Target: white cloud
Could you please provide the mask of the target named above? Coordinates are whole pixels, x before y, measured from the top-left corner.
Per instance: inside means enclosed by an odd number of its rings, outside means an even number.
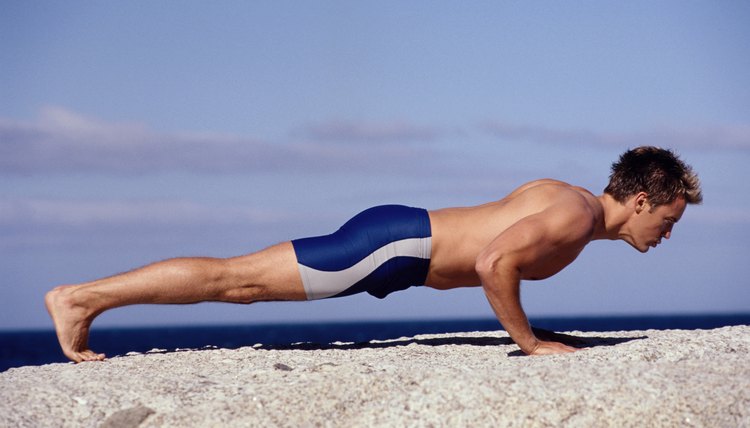
[[[610,147],[614,146],[623,148],[645,145],[652,145],[677,149],[746,150],[750,150],[750,126],[745,124],[697,127],[693,126],[682,128],[659,128],[648,130],[625,133],[596,131],[583,129],[563,129],[540,126],[521,125],[498,121],[490,121],[482,124],[480,128],[499,139],[515,141],[530,141],[548,144],[569,144]]]
[[[296,133],[317,141],[350,142],[383,143],[393,142],[400,143],[415,141],[432,141],[438,138],[443,133],[439,130],[427,127],[423,127],[402,121],[384,122],[358,122],[340,120],[311,125],[302,128]]]
[[[265,141],[243,136],[202,133],[169,133],[157,132],[141,124],[111,123],[90,118],[59,107],[47,107],[35,122],[23,122],[0,118],[0,173],[17,174],[88,172],[134,174],[180,170],[206,173],[276,171],[329,172],[340,171],[372,171],[411,173],[414,157],[418,154],[423,161],[426,157],[437,157],[438,153],[427,147],[414,148],[400,144],[376,144],[362,145],[340,144],[333,130],[328,139],[320,137],[309,141]],[[352,137],[386,140],[395,139],[398,135],[427,138],[427,133],[403,124],[389,128],[349,126],[348,135]]]
[[[295,220],[294,214],[287,211],[236,206],[219,206],[187,201],[108,200],[110,201],[47,199],[16,199],[0,202],[0,226],[18,226],[23,224],[41,226],[70,226],[75,227],[97,225],[139,225],[146,224],[178,226],[182,225],[219,224],[272,224]]]

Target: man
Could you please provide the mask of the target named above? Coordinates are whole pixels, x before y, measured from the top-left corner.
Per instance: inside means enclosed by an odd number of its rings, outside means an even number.
[[[520,301],[520,280],[538,280],[552,276],[572,262],[589,242],[599,239],[622,240],[644,253],[670,237],[674,224],[680,220],[687,205],[703,202],[698,177],[673,152],[653,147],[641,147],[626,152],[612,166],[611,180],[601,196],[557,180],[543,179],[524,184],[501,200],[473,207],[449,208],[432,211],[393,205],[372,208],[355,216],[338,231],[330,235],[285,242],[248,255],[226,259],[182,258],[163,261],[123,274],[83,284],[56,287],[46,295],[45,303],[54,322],[61,348],[67,357],[76,362],[105,359],[87,347],[89,328],[94,318],[109,308],[135,304],[182,304],[210,301],[249,303],[260,301],[303,300],[343,296],[365,291],[381,299],[394,291],[421,284],[440,290],[481,285],[499,321],[522,351],[530,355],[572,352],[576,349],[555,341],[541,340],[534,335]]]

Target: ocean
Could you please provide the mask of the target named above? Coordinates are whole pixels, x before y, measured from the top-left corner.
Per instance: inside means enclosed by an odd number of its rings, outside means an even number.
[[[90,345],[95,351],[104,353],[108,356],[124,355],[129,352],[145,352],[155,348],[167,350],[213,346],[232,349],[260,343],[266,345],[282,345],[303,342],[317,343],[346,342],[361,342],[390,339],[419,334],[476,331],[493,331],[501,328],[496,319],[478,319],[415,321],[384,321],[284,324],[199,326],[183,327],[121,328],[93,328],[90,335]],[[746,314],[592,317],[561,317],[531,318],[532,326],[558,331],[606,331],[664,329],[709,329],[734,325],[750,325],[750,313]],[[53,330],[26,331],[0,331],[0,372],[18,366],[37,365],[68,361],[60,350]]]

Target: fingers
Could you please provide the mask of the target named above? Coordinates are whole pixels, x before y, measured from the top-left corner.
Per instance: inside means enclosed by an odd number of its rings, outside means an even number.
[[[578,349],[558,342],[552,342],[540,341],[537,347],[533,351],[530,355],[550,355],[555,354],[570,353],[578,351]]]
[[[575,336],[567,334],[559,333],[549,330],[534,327],[531,328],[536,337],[541,340],[559,342],[570,345],[583,345],[586,343],[582,338]]]

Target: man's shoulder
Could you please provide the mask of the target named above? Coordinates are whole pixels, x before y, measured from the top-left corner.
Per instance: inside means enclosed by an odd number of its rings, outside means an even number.
[[[523,194],[530,193],[528,192],[535,193],[551,190],[549,189],[560,189],[568,187],[572,187],[570,184],[556,179],[545,178],[543,179],[539,179],[527,182],[514,189],[509,196],[512,197]]]
[[[582,187],[573,185],[559,180],[549,179],[542,179],[529,182],[517,188],[511,195],[514,196],[522,196],[534,199],[539,199],[549,205],[562,204],[580,205],[587,207],[597,203],[597,198],[589,191]]]
[[[549,224],[552,228],[570,235],[589,235],[593,230],[601,214],[602,209],[598,198],[586,189],[556,180],[536,180],[526,190],[523,196],[536,206],[540,220]]]

